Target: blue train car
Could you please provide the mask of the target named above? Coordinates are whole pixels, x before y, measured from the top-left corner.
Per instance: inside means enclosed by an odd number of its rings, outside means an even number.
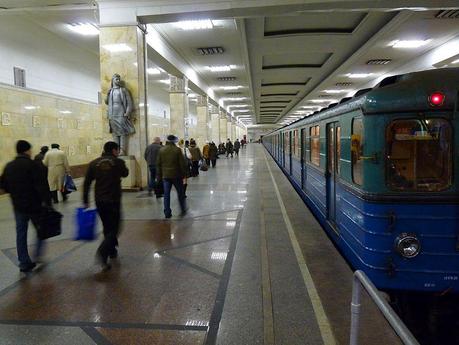
[[[305,201],[354,269],[363,270],[379,289],[439,292],[459,290],[459,152],[459,68],[449,68],[412,73],[386,78],[375,88],[342,103],[330,107],[271,133],[263,137],[263,143]]]

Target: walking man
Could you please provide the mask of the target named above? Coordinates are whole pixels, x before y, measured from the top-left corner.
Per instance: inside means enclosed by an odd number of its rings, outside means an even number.
[[[172,185],[174,186],[177,192],[181,210],[181,216],[185,215],[187,211],[186,208],[184,188],[183,183],[183,179],[186,175],[186,164],[184,155],[179,147],[175,146],[179,139],[173,135],[169,135],[167,138],[166,145],[159,152],[156,165],[157,169],[158,179],[163,179],[164,191],[164,208],[165,218],[172,218],[172,211],[170,207],[170,196]]]
[[[218,151],[217,147],[214,142],[211,142],[209,148],[209,158],[212,164],[212,168],[215,168],[216,164],[217,157],[218,155]]]
[[[239,141],[237,138],[236,141],[235,141],[233,146],[235,154],[237,155],[235,156],[238,156],[240,147],[241,146]]]
[[[51,150],[46,153],[43,160],[43,164],[48,168],[48,180],[49,186],[54,203],[58,203],[58,191],[61,191],[63,201],[67,201],[67,195],[63,191],[64,178],[66,173],[70,173],[70,169],[66,154],[60,150],[60,145],[53,143],[55,144],[51,144]]]
[[[42,205],[51,205],[50,195],[45,175],[42,168],[39,163],[31,159],[31,144],[23,140],[19,140],[16,145],[17,157],[6,165],[4,172],[0,179],[0,188],[9,193],[12,201],[16,223],[16,243],[20,272],[31,272],[36,265],[31,259],[28,252],[27,237],[29,219],[37,230]],[[35,255],[35,261],[40,259],[43,244],[43,240],[37,239]]]
[[[120,152],[118,143],[110,141],[105,143],[102,156],[90,162],[84,182],[83,201],[85,209],[89,207],[89,195],[91,183],[95,180],[95,201],[98,213],[101,219],[103,226],[104,239],[98,248],[96,256],[99,260],[104,270],[110,269],[108,262],[109,257],[113,259],[117,257],[118,235],[120,226],[121,210],[121,177],[128,177],[129,171],[124,161],[118,158]]]
[[[227,156],[227,159],[230,154],[232,159],[233,157],[233,145],[230,139],[228,137],[226,147],[226,158]]]
[[[147,147],[144,154],[144,157],[149,167],[150,174],[150,178],[148,188],[148,194],[151,196],[154,189],[157,199],[163,195],[155,192],[160,190],[159,188],[156,188],[156,184],[160,182],[156,180],[156,162],[158,153],[161,148],[160,139],[159,137],[155,137],[152,144]]]

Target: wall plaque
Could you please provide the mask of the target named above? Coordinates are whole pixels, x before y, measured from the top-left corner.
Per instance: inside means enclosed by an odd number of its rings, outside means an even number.
[[[11,118],[9,113],[2,113],[1,120],[2,127],[3,126],[10,126],[11,124]]]

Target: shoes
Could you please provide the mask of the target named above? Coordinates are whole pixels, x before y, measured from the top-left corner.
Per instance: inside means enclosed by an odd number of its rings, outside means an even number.
[[[159,194],[161,195],[156,195],[157,200],[158,198],[162,198],[163,196],[163,194]]]
[[[36,263],[32,262],[26,266],[22,268],[20,268],[20,272],[24,272],[25,273],[30,272],[36,267]]]
[[[172,216],[172,214],[166,214],[165,217],[167,219],[171,218]]]
[[[188,209],[186,209],[182,211],[180,215],[180,217],[182,217],[186,216],[187,212],[188,214]]]
[[[101,266],[103,272],[105,272],[111,269],[111,265],[108,263],[108,259],[107,257],[103,257],[99,252],[96,254],[96,258],[99,263]]]
[[[116,259],[118,256],[118,251],[116,250],[111,254],[110,253],[109,258],[112,259]]]

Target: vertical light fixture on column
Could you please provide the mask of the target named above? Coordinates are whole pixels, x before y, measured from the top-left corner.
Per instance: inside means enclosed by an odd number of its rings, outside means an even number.
[[[221,107],[219,111],[220,117],[220,142],[225,143],[228,137],[227,134],[227,122],[226,111],[222,108]]]
[[[208,113],[209,113],[207,96],[197,95],[197,133],[196,138],[198,146],[203,146],[208,139]]]
[[[213,141],[217,146],[220,142],[220,127],[219,112],[219,108],[213,105],[212,104],[210,114],[211,112],[211,141]]]

